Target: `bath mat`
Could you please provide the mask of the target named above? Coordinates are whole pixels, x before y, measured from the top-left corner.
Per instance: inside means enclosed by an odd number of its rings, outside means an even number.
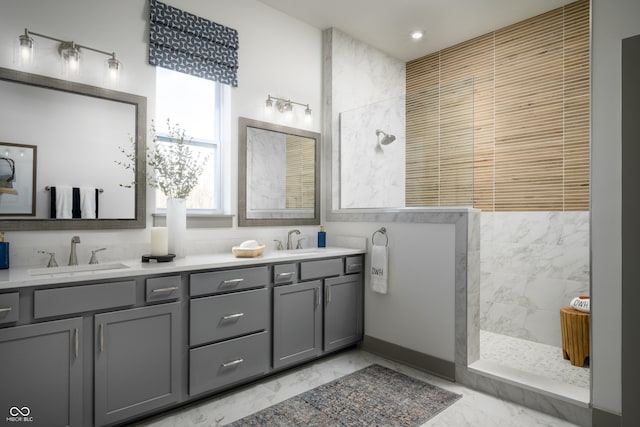
[[[454,403],[462,396],[387,368],[375,364],[308,391],[232,423],[231,427],[258,426],[334,426],[338,427],[363,426],[419,426]]]

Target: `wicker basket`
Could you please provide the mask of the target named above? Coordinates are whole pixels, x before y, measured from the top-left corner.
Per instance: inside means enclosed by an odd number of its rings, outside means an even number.
[[[236,257],[245,258],[251,258],[259,256],[264,252],[266,245],[262,244],[256,248],[243,248],[236,246],[232,247],[232,252]]]

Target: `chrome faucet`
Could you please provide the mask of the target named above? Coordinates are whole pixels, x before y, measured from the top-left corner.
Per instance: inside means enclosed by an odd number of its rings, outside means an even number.
[[[73,265],[78,265],[76,248],[76,244],[81,242],[79,236],[73,236],[71,240],[71,248],[68,265],[72,266]]]
[[[294,229],[288,232],[287,249],[288,250],[289,250],[293,249],[293,245],[292,243],[291,236],[292,234],[296,234],[298,235],[300,234],[300,230],[296,229]]]

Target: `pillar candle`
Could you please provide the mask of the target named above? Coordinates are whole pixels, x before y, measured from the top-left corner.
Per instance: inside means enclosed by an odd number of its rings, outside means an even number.
[[[168,231],[167,227],[151,227],[151,256],[160,256],[168,254]]]

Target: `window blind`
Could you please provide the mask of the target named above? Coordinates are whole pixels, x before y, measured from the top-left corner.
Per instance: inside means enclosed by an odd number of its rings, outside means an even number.
[[[150,0],[149,64],[162,67],[237,87],[238,51],[239,42],[236,30],[205,19],[155,0]]]

